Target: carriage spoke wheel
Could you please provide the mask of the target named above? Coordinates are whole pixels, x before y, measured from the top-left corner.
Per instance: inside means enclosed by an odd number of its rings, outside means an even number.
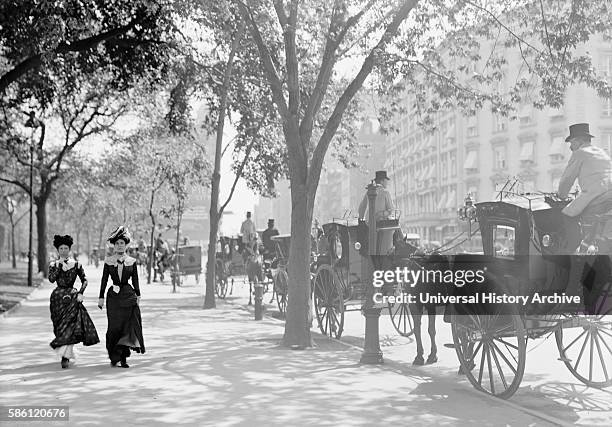
[[[510,397],[517,391],[523,376],[526,357],[526,337],[523,322],[519,315],[454,315],[452,321],[452,332],[455,349],[463,371],[472,385],[477,389],[491,395],[505,399]]]
[[[277,274],[274,280],[274,288],[276,295],[276,299],[280,313],[284,314],[286,311],[288,299],[288,276],[286,271],[281,269]]]
[[[221,299],[225,299],[227,292],[227,275],[222,261],[218,260],[216,263],[215,274],[216,278],[215,291],[216,295]]]
[[[393,325],[398,333],[402,336],[407,337],[411,336],[414,332],[413,320],[410,312],[408,303],[403,303],[397,302],[395,303],[388,303],[389,314]],[[396,296],[400,295],[402,288],[398,286]]]
[[[344,315],[344,303],[340,289],[339,281],[332,267],[328,265],[322,265],[317,272],[314,281],[314,301],[315,311],[319,327],[322,333],[330,337],[340,338],[343,331]]]
[[[555,335],[560,357],[572,374],[583,383],[589,387],[602,388],[612,386],[612,308],[607,308],[603,314],[591,315],[580,315],[575,319],[579,326],[571,328],[560,328],[555,331]]]

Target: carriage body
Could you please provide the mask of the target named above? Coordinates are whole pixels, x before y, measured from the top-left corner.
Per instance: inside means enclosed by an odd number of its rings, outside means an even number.
[[[612,385],[612,360],[606,352],[612,347],[612,308],[610,304],[610,257],[606,254],[591,256],[567,253],[565,242],[571,232],[581,233],[580,223],[573,224],[578,230],[568,230],[561,211],[567,203],[544,195],[535,196],[511,194],[501,200],[466,205],[460,212],[461,219],[475,220],[482,243],[482,255],[470,255],[476,266],[487,266],[488,290],[513,296],[519,295],[528,297],[526,304],[506,305],[499,304],[490,311],[454,304],[450,317],[454,345],[463,371],[476,389],[498,397],[508,398],[515,393],[521,382],[525,366],[527,340],[547,336],[554,332],[560,359],[575,377],[587,385],[600,388]],[[559,303],[535,303],[533,297],[536,293],[540,295],[576,295],[582,298],[579,306],[569,302]]]

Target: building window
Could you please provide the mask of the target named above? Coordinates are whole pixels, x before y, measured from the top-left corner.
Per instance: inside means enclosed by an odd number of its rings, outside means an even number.
[[[478,169],[478,155],[477,151],[473,150],[471,150],[466,152],[466,155],[464,164],[464,168],[467,172],[472,173],[476,172]]]
[[[451,177],[455,177],[457,174],[457,167],[456,152],[452,152],[449,154],[450,158],[451,173]]]
[[[493,148],[494,160],[494,168],[497,169],[504,169],[507,167],[506,148],[505,146],[497,146]]]
[[[493,132],[503,132],[507,130],[508,126],[508,122],[507,118],[502,116],[498,114],[493,114]]]
[[[519,119],[519,123],[521,126],[525,126],[529,125],[533,123],[533,109],[531,105],[525,105],[520,109],[518,117]]]
[[[564,160],[568,148],[564,142],[563,136],[553,136],[549,151],[549,154],[551,158],[551,161],[556,162],[560,162]]]
[[[446,132],[445,136],[445,140],[449,145],[454,143],[454,142],[456,138],[456,130],[454,122],[454,120],[450,120],[448,129]]]
[[[612,98],[606,98],[602,100],[602,115],[605,117],[612,117]]]
[[[552,191],[556,192],[558,190],[560,181],[560,176],[556,176],[558,177],[554,177],[552,181]]]
[[[469,137],[473,137],[478,136],[478,123],[477,116],[475,115],[473,116],[469,116],[467,120],[467,136]]]
[[[526,165],[533,164],[535,161],[535,155],[534,157],[535,149],[534,151],[535,145],[535,141],[526,141],[521,144],[520,158],[521,164]]]

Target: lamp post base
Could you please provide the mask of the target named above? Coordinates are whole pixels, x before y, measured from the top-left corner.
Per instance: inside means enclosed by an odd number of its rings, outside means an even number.
[[[364,350],[360,359],[360,364],[384,364],[383,354],[380,348],[379,339],[379,325],[380,309],[367,309],[363,311],[366,319],[366,324]]]

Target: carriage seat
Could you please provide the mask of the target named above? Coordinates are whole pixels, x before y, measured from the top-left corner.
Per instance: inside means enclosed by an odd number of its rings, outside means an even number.
[[[612,190],[611,190],[596,197],[585,209],[582,214],[583,219],[588,217],[601,215],[604,214],[612,213]]]

